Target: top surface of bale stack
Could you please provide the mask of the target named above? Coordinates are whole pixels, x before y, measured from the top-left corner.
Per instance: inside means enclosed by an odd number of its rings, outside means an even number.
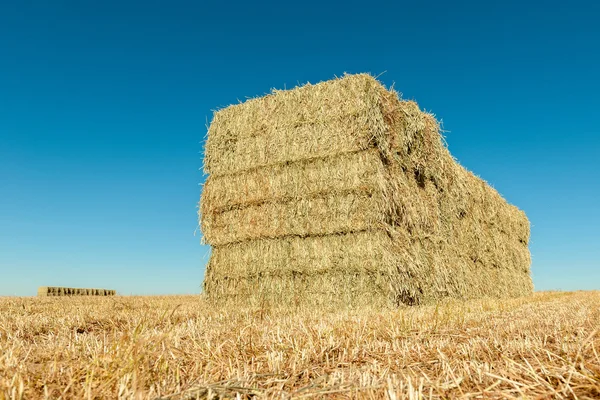
[[[523,212],[508,204],[494,189],[459,165],[444,146],[436,119],[420,110],[415,102],[403,101],[369,75],[361,74],[280,92],[217,111],[208,132],[205,153],[205,169],[209,176],[204,186],[200,206],[200,217],[204,238],[213,248],[205,279],[205,291],[215,299],[252,298],[320,302],[335,300],[350,303],[398,303],[415,304],[447,297],[514,296],[532,292],[529,272],[529,224]]]

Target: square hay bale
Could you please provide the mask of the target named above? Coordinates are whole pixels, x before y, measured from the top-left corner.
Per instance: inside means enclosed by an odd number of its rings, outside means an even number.
[[[209,128],[205,151],[204,167],[208,177],[203,187],[199,215],[204,240],[213,247],[204,282],[204,290],[208,297],[217,301],[270,301],[279,303],[342,304],[421,304],[445,298],[508,297],[530,294],[533,289],[530,273],[529,223],[524,213],[508,203],[490,186],[457,163],[444,145],[437,121],[411,101],[404,101],[369,75],[359,74],[285,91],[280,91],[217,111]]]

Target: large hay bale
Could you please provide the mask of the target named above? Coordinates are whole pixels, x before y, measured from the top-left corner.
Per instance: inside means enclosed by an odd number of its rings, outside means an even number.
[[[205,241],[213,247],[205,278],[204,289],[209,298],[220,301],[228,300],[324,303],[341,302],[349,304],[418,304],[450,296],[459,298],[520,296],[531,293],[533,288],[529,268],[529,223],[524,213],[508,203],[491,187],[456,162],[445,147],[435,117],[421,111],[414,102],[404,101],[369,75],[361,74],[271,94],[217,111],[210,126],[205,149],[205,171],[209,174],[200,200],[200,220]]]

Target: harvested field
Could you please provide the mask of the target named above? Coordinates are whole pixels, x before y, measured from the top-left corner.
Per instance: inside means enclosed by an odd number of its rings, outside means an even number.
[[[514,299],[445,300],[435,306],[355,308],[323,308],[317,314],[313,308],[279,307],[216,308],[200,296],[137,297],[58,297],[0,298],[0,399],[170,399],[174,400],[220,398],[360,398],[419,399],[480,398],[495,399],[518,398],[592,399],[600,396],[600,292],[542,292]]]
[[[429,304],[444,298],[514,297],[532,294],[533,286],[530,275],[529,222],[522,211],[506,202],[493,188],[457,163],[446,149],[435,117],[420,110],[416,103],[402,100],[369,75],[360,74],[271,94],[217,111],[209,128],[205,151],[205,170],[209,175],[203,189],[200,205],[200,221],[205,241],[213,247],[204,283],[205,294],[218,303],[241,300],[245,302],[291,301],[316,305],[337,302],[361,304],[368,298],[375,304]]]

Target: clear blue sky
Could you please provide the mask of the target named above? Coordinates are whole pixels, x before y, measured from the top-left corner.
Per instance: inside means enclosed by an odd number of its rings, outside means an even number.
[[[199,293],[209,248],[200,244],[200,235],[195,236],[197,203],[200,194],[202,145],[213,109],[276,89],[329,79],[345,72],[386,73],[380,78],[443,119],[451,152],[466,166],[495,186],[508,200],[526,211],[532,223],[533,276],[536,289],[600,289],[600,126],[600,7],[597,2],[395,2],[394,6],[370,2],[329,4],[325,1],[277,2],[270,4],[254,2],[60,1],[1,2],[0,9],[0,295],[34,295],[38,285],[111,288],[126,294]]]

